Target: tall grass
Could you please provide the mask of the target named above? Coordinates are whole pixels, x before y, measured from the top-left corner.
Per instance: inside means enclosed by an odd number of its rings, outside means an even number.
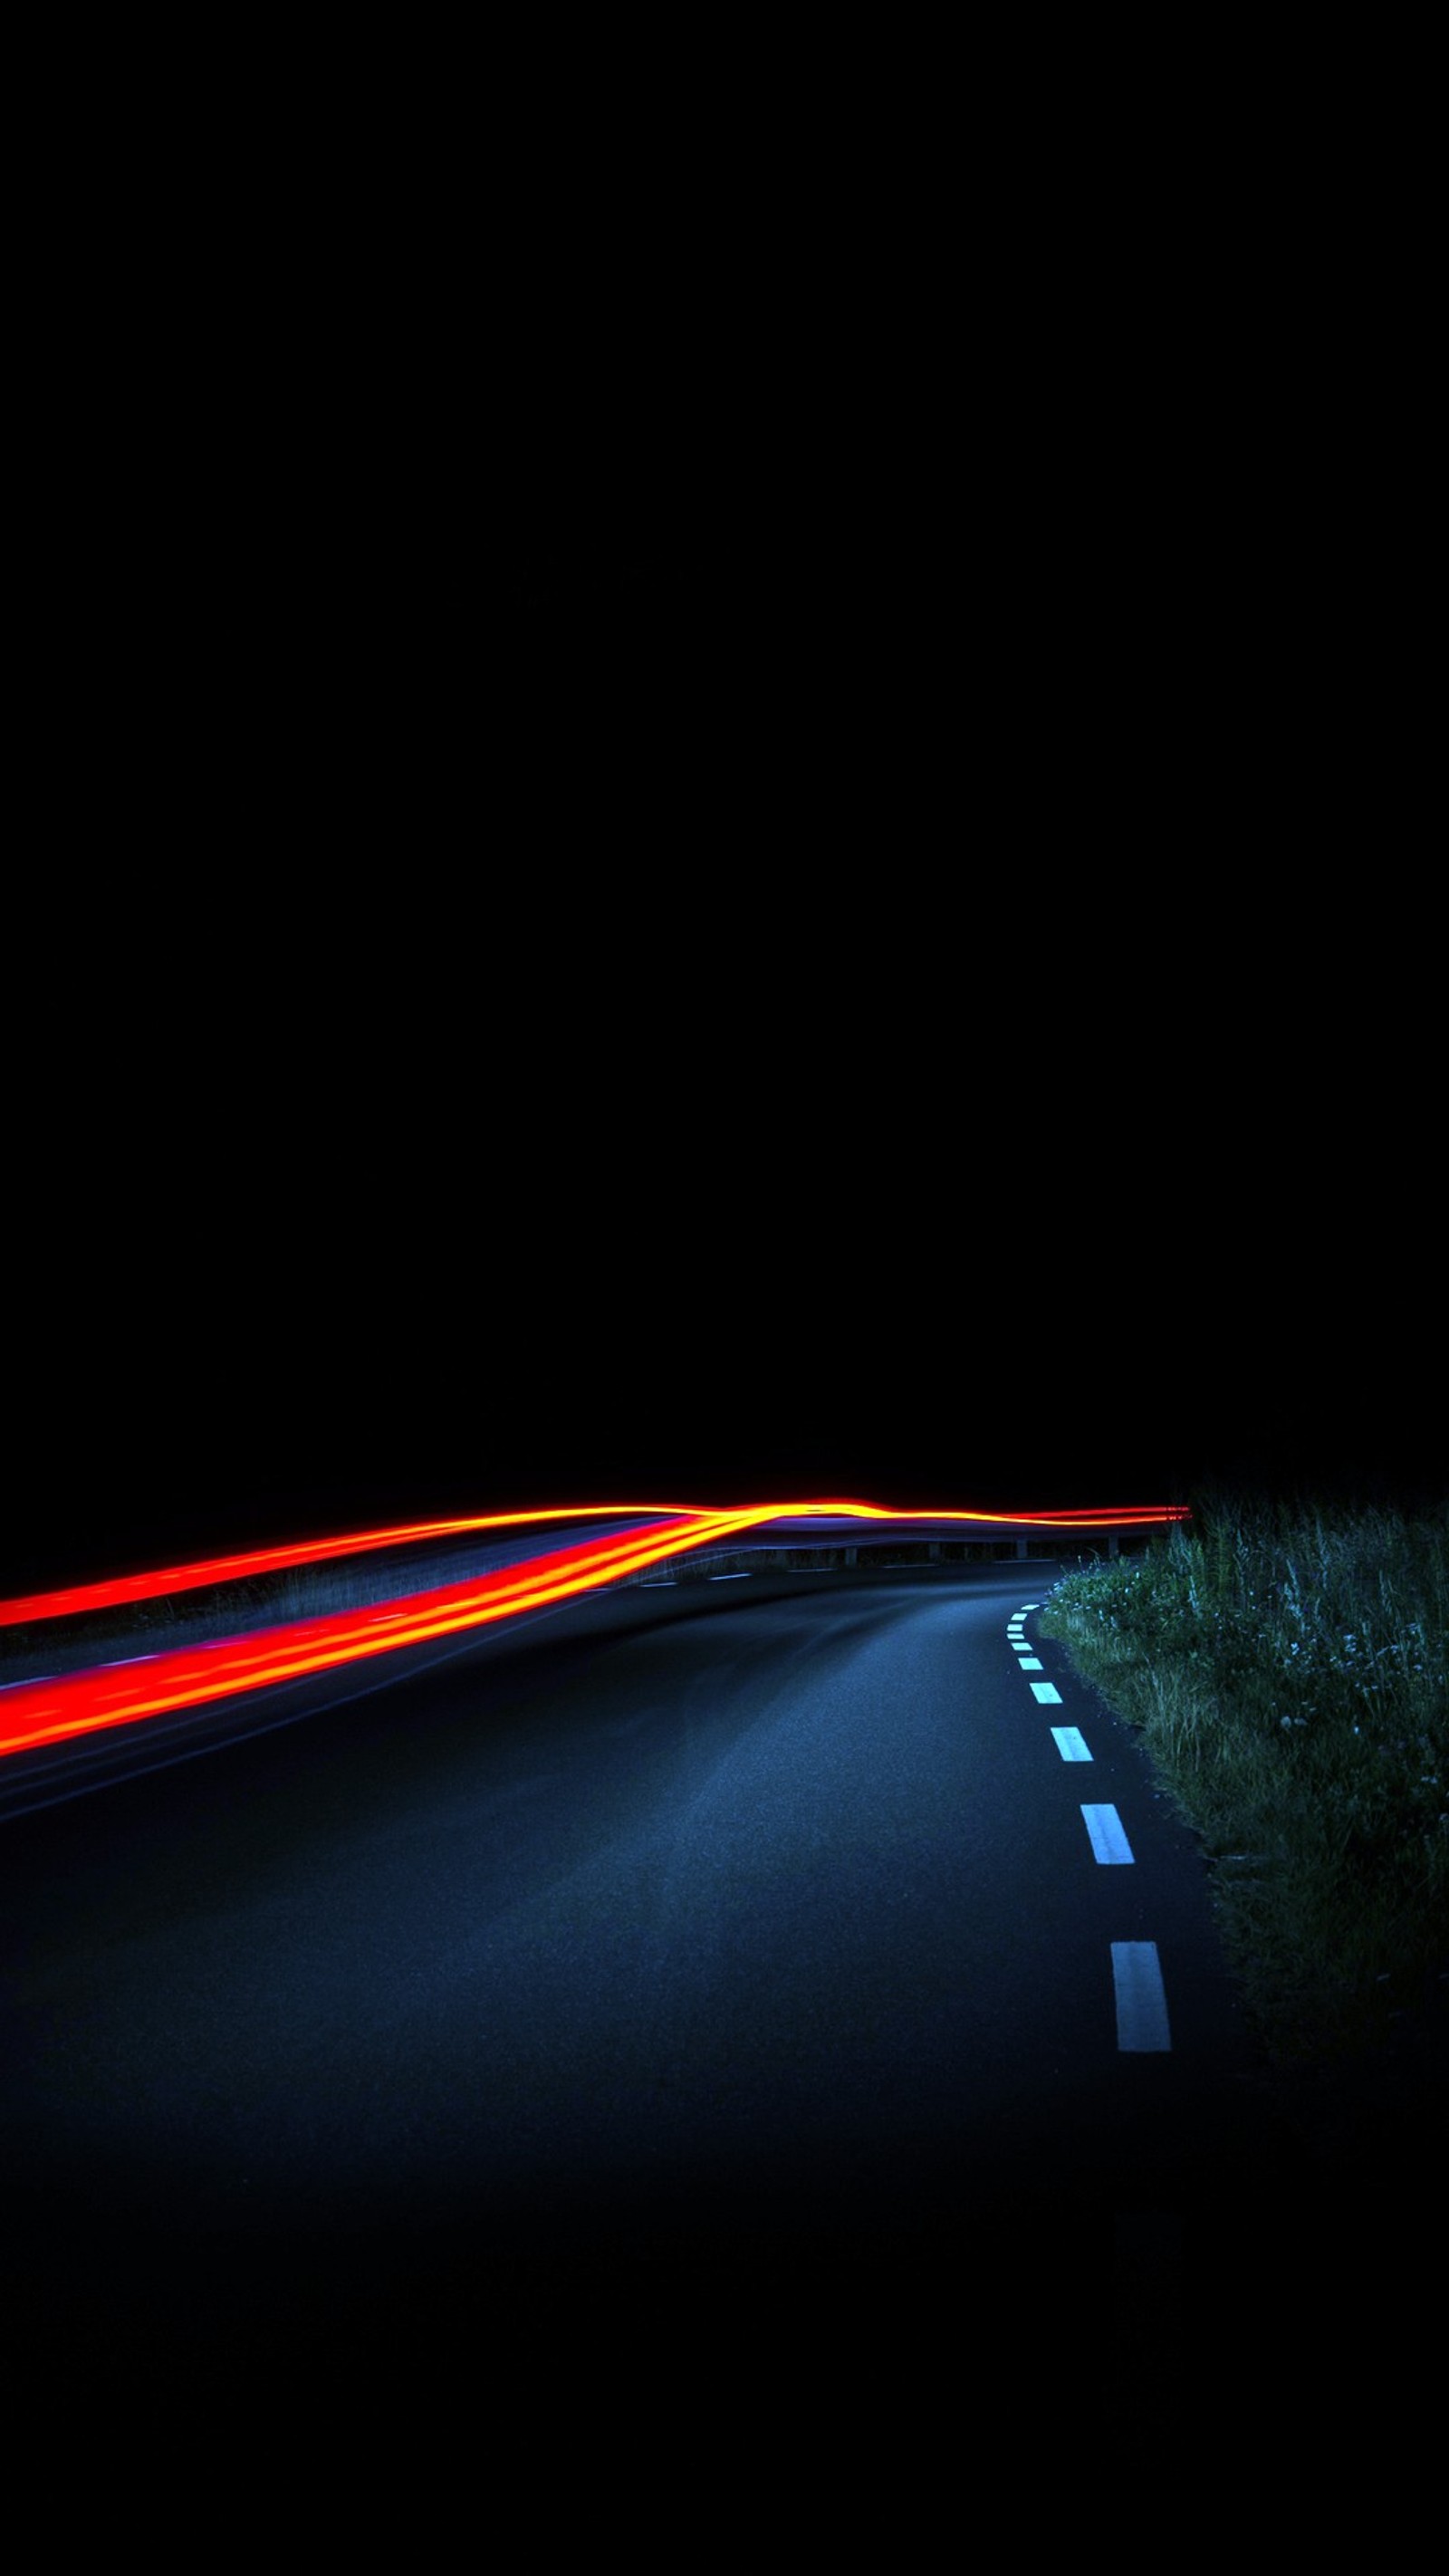
[[[1268,2060],[1281,2069],[1339,2065],[1413,2029],[1442,2036],[1449,2012],[1449,1506],[1413,1515],[1209,1494],[1194,1499],[1194,1520],[1145,1554],[1068,1574],[1051,1591],[1039,1621],[1104,1700],[1141,1735],[1163,1788],[1202,1840],[1223,1940]]]

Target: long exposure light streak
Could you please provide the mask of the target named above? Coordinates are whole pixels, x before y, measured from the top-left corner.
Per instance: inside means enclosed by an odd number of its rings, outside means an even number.
[[[0,1625],[40,1622],[427,1540],[617,1518],[634,1524],[446,1585],[359,1608],[281,1623],[209,1642],[0,1688],[0,1756],[31,1750],[298,1679],[555,1605],[572,1596],[620,1582],[663,1560],[725,1542],[770,1524],[845,1519],[1071,1531],[1163,1528],[1191,1517],[1181,1506],[1005,1514],[974,1510],[916,1512],[853,1500],[704,1509],[651,1505],[564,1508],[434,1521],[251,1552],[0,1603]]]
[[[688,1505],[607,1505],[586,1510],[565,1507],[427,1521],[288,1544],[152,1570],[42,1594],[0,1600],[0,1627],[101,1609],[405,1545],[544,1523],[659,1513],[690,1517]]]

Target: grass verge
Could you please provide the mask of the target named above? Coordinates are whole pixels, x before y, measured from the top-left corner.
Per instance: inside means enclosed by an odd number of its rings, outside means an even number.
[[[1202,1843],[1224,1944],[1275,2087],[1295,2112],[1318,2105],[1325,2119],[1385,2120],[1396,2103],[1442,2119],[1449,2075],[1449,1506],[1416,1514],[1304,1504],[1285,1506],[1219,1492],[1193,1497],[1193,1521],[1144,1553],[1065,1575],[1048,1596],[1039,1623],[1111,1709],[1139,1734],[1163,1788]]]

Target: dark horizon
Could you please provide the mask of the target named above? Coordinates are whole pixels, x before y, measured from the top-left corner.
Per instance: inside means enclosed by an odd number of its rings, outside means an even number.
[[[113,1404],[102,1433],[95,1411],[32,1468],[17,1515],[12,1484],[0,1589],[6,1595],[217,1554],[436,1517],[590,1504],[713,1504],[848,1499],[912,1509],[1023,1511],[1154,1506],[1213,1498],[1416,1512],[1449,1503],[1449,1479],[1433,1458],[1341,1413],[1337,1444],[1307,1417],[1180,1419],[1173,1438],[1158,1437],[1119,1397],[1120,1422],[1094,1425],[1052,1392],[1050,1369],[992,1412],[971,1402],[969,1376],[958,1397],[938,1397],[932,1438],[930,1371],[887,1392],[861,1368],[851,1420],[849,1372],[827,1385],[760,1375],[751,1387],[735,1374],[705,1407],[688,1377],[655,1392],[660,1412],[614,1407],[583,1389],[543,1422],[527,1423],[525,1403],[438,1431],[447,1376],[432,1381],[409,1424],[403,1389],[374,1390],[373,1406],[268,1408],[259,1388],[249,1412]],[[761,1429],[779,1406],[773,1439]]]
[[[797,556],[788,513],[760,519],[745,550],[659,511],[633,528],[541,529],[540,564],[489,591],[476,706],[462,706],[463,639],[445,616],[404,670],[366,617],[284,637],[239,623],[163,734],[152,710],[175,643],[97,682],[75,816],[108,847],[112,813],[144,812],[172,876],[53,871],[54,932],[11,995],[7,1404],[0,1482],[0,1583],[6,1591],[390,1519],[599,1500],[861,1499],[1004,1510],[1183,1501],[1195,1483],[1420,1506],[1449,1496],[1441,1298],[1424,1207],[1435,1156],[1434,951],[1397,898],[1395,804],[1374,808],[1372,742],[1353,733],[1352,794],[1288,732],[1276,753],[1221,694],[1234,639],[1209,618],[1140,704],[1110,652],[1046,666],[984,622],[968,649],[928,555],[883,552],[858,590],[823,541]],[[274,647],[304,712],[282,725],[256,695]],[[1348,843],[1352,890],[1315,859]]]
[[[763,1138],[745,1122],[646,1121],[638,1134],[539,1116],[536,1167],[501,1164],[463,1093],[381,1149],[365,1118],[316,1157],[262,1129],[259,1185],[180,1162],[146,1192],[124,1166],[35,1233],[14,1336],[4,1458],[0,1593],[37,1589],[201,1555],[425,1517],[596,1503],[857,1499],[908,1508],[1071,1509],[1190,1501],[1196,1486],[1417,1508],[1449,1500],[1449,1426],[1441,1398],[1437,1298],[1428,1264],[1366,1232],[1319,1240],[1313,1215],[1279,1214],[1277,1171],[1198,1191],[1154,1171],[1142,1145],[1129,1195],[1108,1186],[1121,1147],[1093,1133],[1073,1152],[957,1137],[949,1112]]]

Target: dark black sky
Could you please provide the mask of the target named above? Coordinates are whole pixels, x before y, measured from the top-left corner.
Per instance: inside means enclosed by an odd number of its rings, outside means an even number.
[[[1176,1499],[1200,1477],[1414,1495],[1449,1485],[1436,1241],[1442,1182],[1429,927],[1406,874],[1417,722],[1332,581],[1286,560],[1250,466],[1206,514],[1170,462],[1037,435],[1023,458],[1004,415],[968,468],[933,427],[863,473],[859,441],[747,419],[708,437],[666,404],[597,436],[565,405],[518,429],[514,468],[484,489],[419,437],[384,510],[353,447],[218,444],[118,467],[109,503],[76,506],[37,660],[32,751],[46,815],[9,945],[4,1569],[17,1584],[385,1517],[565,1501],[819,1496],[1009,1508]]]

